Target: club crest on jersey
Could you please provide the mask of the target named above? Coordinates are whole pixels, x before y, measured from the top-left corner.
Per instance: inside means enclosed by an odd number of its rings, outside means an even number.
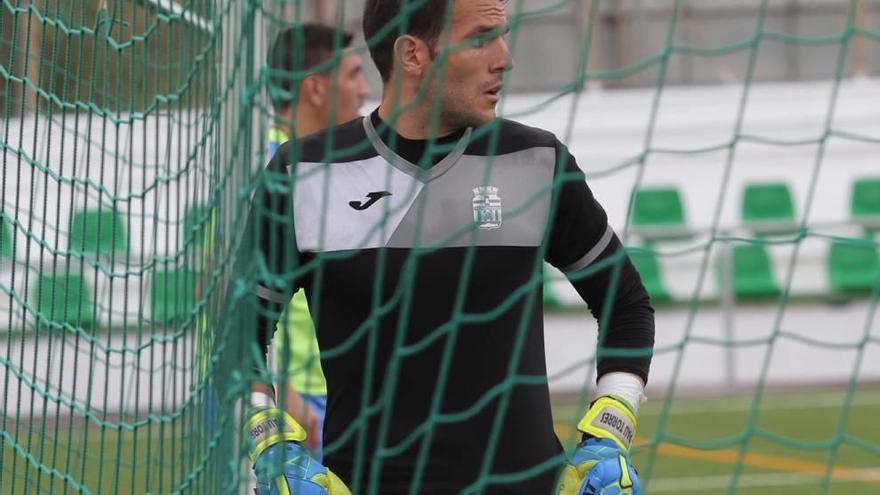
[[[473,189],[473,215],[474,221],[481,230],[492,230],[500,228],[502,224],[502,203],[499,194],[499,188],[492,186],[478,186]]]

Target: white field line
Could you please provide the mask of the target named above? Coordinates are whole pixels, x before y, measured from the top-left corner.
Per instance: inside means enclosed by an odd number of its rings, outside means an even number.
[[[651,493],[668,492],[699,491],[724,489],[731,486],[732,479],[730,475],[712,476],[674,477],[654,479],[647,485]],[[822,478],[814,475],[799,473],[761,473],[740,475],[736,481],[736,487],[763,487],[786,486],[818,486]],[[872,468],[858,471],[862,474],[870,476],[880,474],[880,469]],[[834,479],[833,484],[858,482],[860,480],[850,480]]]
[[[844,396],[841,392],[831,393],[803,394],[780,396],[768,395],[757,405],[758,411],[773,410],[790,410],[816,408],[840,408],[844,400]],[[679,401],[674,401],[668,413],[673,415],[730,412],[742,412],[751,410],[753,406],[752,397],[745,396],[734,398],[718,398],[710,400],[696,400],[686,399]],[[850,406],[873,406],[880,405],[880,392],[857,392],[850,402]],[[648,403],[640,411],[638,416],[656,416],[662,412],[663,400]]]

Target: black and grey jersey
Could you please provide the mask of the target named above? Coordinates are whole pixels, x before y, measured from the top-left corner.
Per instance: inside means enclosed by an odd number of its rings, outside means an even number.
[[[381,139],[371,118],[363,118],[283,146],[270,163],[255,197],[248,230],[256,240],[257,252],[240,253],[239,259],[260,301],[261,343],[265,346],[272,319],[298,287],[305,290],[315,325],[329,394],[324,432],[325,464],[360,494],[377,485],[380,494],[407,493],[417,478],[421,493],[457,493],[480,480],[489,480],[485,493],[551,493],[564,455],[553,429],[544,352],[541,274],[545,260],[565,272],[600,322],[598,376],[611,371],[626,371],[647,378],[654,333],[653,312],[643,285],[572,156],[552,134],[507,120],[490,127],[464,131],[456,142],[438,144],[445,156],[426,167],[395,154],[395,139]]]

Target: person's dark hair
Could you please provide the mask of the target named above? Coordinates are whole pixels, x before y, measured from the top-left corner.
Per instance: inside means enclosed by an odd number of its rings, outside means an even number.
[[[433,47],[439,39],[445,24],[447,3],[453,0],[410,0],[406,3],[402,0],[367,0],[364,11],[363,20],[364,34],[370,46],[370,54],[384,82],[389,81],[393,68],[393,46],[395,41],[401,34],[405,34],[418,37]],[[389,31],[379,39],[373,39],[383,28]],[[405,3],[410,10],[405,19],[402,14]],[[401,33],[401,24],[406,20],[406,29]]]
[[[336,49],[350,47],[353,40],[353,35],[332,27],[311,23],[306,23],[285,29],[277,35],[269,52],[267,63],[272,70],[271,83],[276,91],[270,91],[275,109],[283,109],[293,103],[289,99],[296,85],[302,80],[302,76],[294,77],[293,70],[304,71],[314,69],[332,58]],[[303,49],[297,53],[297,43],[301,40],[303,44]],[[300,57],[299,63],[294,67],[294,55]]]

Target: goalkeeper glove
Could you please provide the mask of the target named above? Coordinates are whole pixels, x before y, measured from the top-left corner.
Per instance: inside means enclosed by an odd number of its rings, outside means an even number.
[[[307,437],[306,431],[287,413],[273,407],[260,407],[251,410],[243,427],[245,435],[248,439],[249,454],[257,479],[257,495],[350,495],[349,489],[336,475],[309,455],[307,449],[301,444]]]
[[[569,464],[565,466],[557,491],[558,495],[642,495],[641,485],[628,453],[635,433],[636,425],[636,417],[629,405],[624,401],[611,396],[602,396],[595,401],[578,425],[578,429],[589,436],[578,445]]]

